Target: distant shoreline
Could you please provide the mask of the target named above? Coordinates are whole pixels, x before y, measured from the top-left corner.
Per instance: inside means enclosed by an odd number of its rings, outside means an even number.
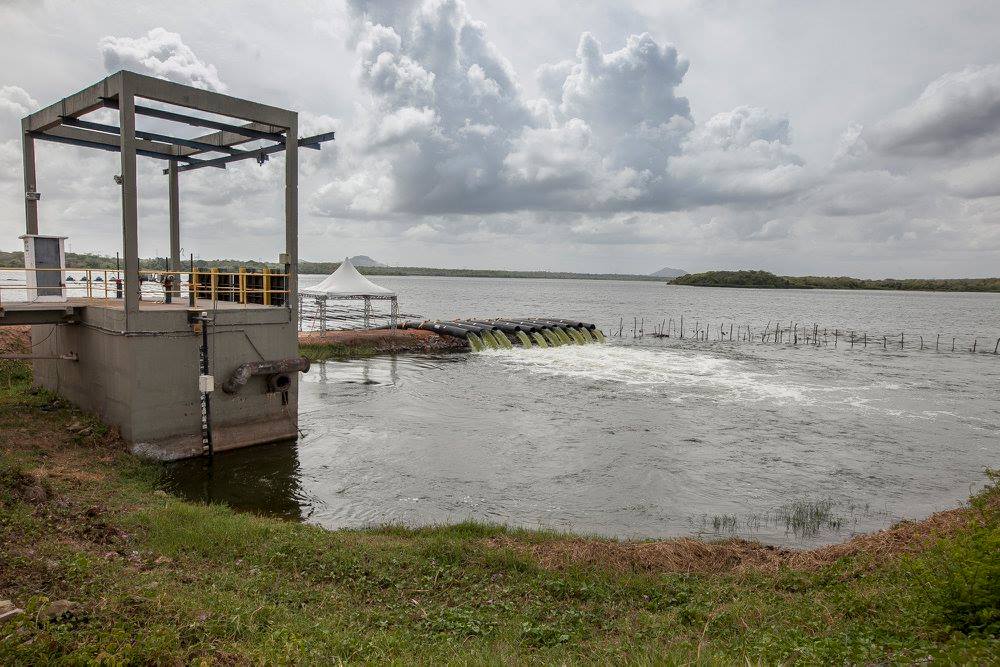
[[[614,280],[669,283],[673,278],[636,274],[598,273],[472,269],[452,269],[417,267],[358,266],[358,271],[365,275],[382,276],[429,276],[452,277],[493,278],[574,279],[579,280]],[[229,259],[194,260],[194,266],[199,269],[212,267],[227,271],[238,271],[241,267],[248,269],[279,268],[279,264],[247,260]],[[67,267],[75,269],[116,269],[116,258],[94,254],[66,253]],[[328,275],[339,267],[340,262],[319,262],[299,261],[299,274]],[[0,269],[23,269],[23,253],[19,251],[9,252],[0,251]],[[148,258],[140,260],[140,268],[149,271],[163,270],[166,265],[166,258]],[[187,267],[188,261],[182,263]]]
[[[953,292],[986,293],[1000,292],[1000,278],[974,278],[940,279],[917,278],[909,279],[864,279],[845,277],[799,276],[780,276],[764,271],[710,271],[682,276],[671,281],[675,285],[710,287],[765,289],[824,289],[849,290],[906,291]]]
[[[1000,293],[1000,278],[965,278],[943,279],[921,278],[897,279],[866,279],[846,277],[800,276],[782,276],[764,271],[711,271],[674,277],[634,274],[504,270],[494,269],[454,269],[418,267],[358,266],[362,274],[373,276],[406,276],[535,279],[592,280],[641,282],[656,282],[673,285],[746,289],[812,289]],[[224,271],[237,271],[241,268],[258,271],[264,268],[279,269],[279,264],[237,259],[209,259],[193,261],[196,269],[217,268]],[[67,266],[73,269],[116,269],[115,258],[96,254],[66,253]],[[319,262],[299,261],[299,273],[307,275],[328,275],[339,267],[340,262]],[[0,269],[23,269],[23,253],[0,251]],[[140,269],[147,271],[164,270],[166,258],[140,259]]]

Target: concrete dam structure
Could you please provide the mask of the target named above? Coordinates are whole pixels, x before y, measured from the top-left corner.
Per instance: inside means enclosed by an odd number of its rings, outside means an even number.
[[[296,112],[122,70],[89,87],[30,114],[22,120],[25,200],[25,282],[16,301],[0,294],[0,325],[30,325],[35,382],[115,426],[134,452],[160,459],[175,459],[298,437],[298,373],[308,371],[309,361],[298,357],[297,329],[298,289],[298,149],[319,149],[334,133],[299,138]],[[233,162],[252,159],[261,165],[278,153],[284,153],[284,247],[269,253],[278,261],[259,272],[197,268],[181,259],[180,174],[207,168],[224,169]],[[121,188],[123,260],[119,270],[84,270],[86,277],[68,280],[62,237],[39,235],[40,193],[36,185],[35,143],[51,142],[120,153],[120,172],[107,176]],[[139,270],[137,157],[163,160],[169,193],[170,264],[157,271]],[[210,130],[200,136],[185,138],[184,126]],[[118,125],[107,125],[108,109],[117,114]]]

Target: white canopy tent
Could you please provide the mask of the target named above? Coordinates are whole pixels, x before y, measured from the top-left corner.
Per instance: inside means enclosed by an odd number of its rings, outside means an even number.
[[[382,300],[389,301],[391,305],[389,320],[390,328],[395,328],[397,323],[398,305],[396,292],[376,284],[360,273],[348,257],[341,264],[332,274],[316,285],[300,289],[300,296],[313,302],[314,308],[307,309],[312,312],[302,314],[306,308],[300,309],[300,329],[303,329],[303,319],[313,319],[318,321],[318,329],[323,332],[328,328],[327,323],[331,316],[331,308],[327,301],[336,300],[362,300],[364,304],[364,328],[370,328],[372,319],[372,300]],[[333,319],[348,321],[353,318],[345,317],[345,313],[342,309],[333,314]]]

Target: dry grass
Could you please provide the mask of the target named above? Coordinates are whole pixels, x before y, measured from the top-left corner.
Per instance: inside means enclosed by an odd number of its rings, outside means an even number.
[[[0,326],[0,353],[12,353],[23,354],[28,352],[31,346],[30,339],[30,328],[27,326],[10,326],[4,327]]]
[[[920,552],[932,544],[936,538],[953,535],[970,524],[970,508],[958,508],[936,513],[921,521],[904,521],[888,529],[857,536],[842,543],[809,550],[787,549],[741,539],[731,539],[713,542],[685,538],[666,540],[634,542],[581,538],[551,540],[535,543],[522,541],[513,536],[497,536],[486,541],[491,548],[508,548],[523,554],[528,554],[544,568],[556,570],[580,566],[609,567],[623,572],[654,573],[698,573],[707,574],[756,571],[771,573],[787,568],[796,570],[811,571],[830,565],[845,557],[863,556],[870,565],[887,562],[904,554]]]

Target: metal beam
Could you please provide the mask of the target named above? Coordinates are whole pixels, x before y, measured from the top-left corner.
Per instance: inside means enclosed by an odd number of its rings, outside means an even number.
[[[38,234],[38,198],[36,180],[36,172],[34,138],[28,131],[28,119],[22,119],[22,128],[23,172],[26,222],[26,234]]]
[[[120,153],[121,163],[120,182],[121,188],[123,240],[125,330],[131,332],[137,325],[137,316],[141,294],[141,284],[139,280],[138,235],[138,198],[136,157],[137,153],[135,130],[134,90],[128,79],[124,80],[120,95],[119,122],[122,130],[120,135],[121,149]]]
[[[287,283],[286,306],[290,311],[290,322],[297,323],[298,303],[298,146],[309,139],[296,139],[298,131],[298,119],[296,113],[289,128],[287,139],[283,147],[286,151],[285,168],[285,252],[287,256]],[[318,140],[325,135],[318,135],[310,139]],[[331,140],[334,133],[329,133]]]
[[[44,138],[54,136],[80,140],[119,148],[121,144],[120,136],[78,128],[61,125],[53,127],[46,131],[31,133],[37,138]],[[144,140],[137,140],[136,144],[138,148],[167,157],[173,157],[173,152],[170,145]]]
[[[31,138],[57,143],[116,152],[121,151],[121,143],[120,136],[65,126],[56,126],[45,132],[33,132],[29,134]],[[206,161],[194,158],[174,156],[167,145],[163,145],[143,140],[135,140],[137,145],[136,154],[141,156],[167,160],[175,158],[192,164],[200,164]]]
[[[28,131],[34,132],[46,130],[61,123],[63,118],[80,116],[95,110],[105,105],[107,99],[113,99],[117,96],[121,86],[122,73],[118,72],[77,93],[50,105],[31,114],[26,117]]]
[[[184,123],[190,125],[228,131],[245,136],[251,139],[257,139],[273,141],[284,141],[284,135],[279,133],[264,132],[248,127],[202,118],[141,105],[135,105],[136,114],[148,116],[170,121]],[[118,103],[113,99],[107,99],[104,104],[109,108],[117,109]],[[206,109],[206,111],[213,112],[212,110]]]
[[[135,137],[152,141],[156,141],[177,146],[185,146],[198,149],[199,152],[215,151],[236,154],[244,152],[233,148],[216,146],[189,139],[180,138],[136,129]],[[62,124],[112,134],[120,135],[121,129],[115,126],[72,118],[65,118]]]
[[[217,131],[193,138],[197,142],[211,145],[215,147],[228,147],[245,143],[254,140],[253,138],[227,131]],[[254,130],[276,134],[283,132],[284,128],[254,122],[242,126],[246,129]],[[177,152],[178,155],[192,155],[201,152],[193,149],[180,148]]]
[[[258,149],[246,150],[239,155],[226,156],[209,160],[203,160],[196,164],[182,166],[178,167],[178,172],[188,171],[202,167],[221,166],[234,162],[263,155],[269,155],[286,150],[286,143],[275,144]],[[319,149],[322,142],[334,140],[334,132],[330,132],[299,139],[296,143],[297,146]],[[169,170],[164,170],[165,174]]]
[[[232,118],[265,123],[285,128],[295,121],[297,115],[292,111],[215,92],[176,83],[126,70],[121,72],[124,82],[128,82],[136,97],[209,112]]]
[[[177,159],[172,159],[169,164],[168,188],[169,232],[170,257],[169,270],[174,271],[180,271],[180,229],[178,168]],[[175,286],[179,294],[180,284],[179,275],[176,279]]]

